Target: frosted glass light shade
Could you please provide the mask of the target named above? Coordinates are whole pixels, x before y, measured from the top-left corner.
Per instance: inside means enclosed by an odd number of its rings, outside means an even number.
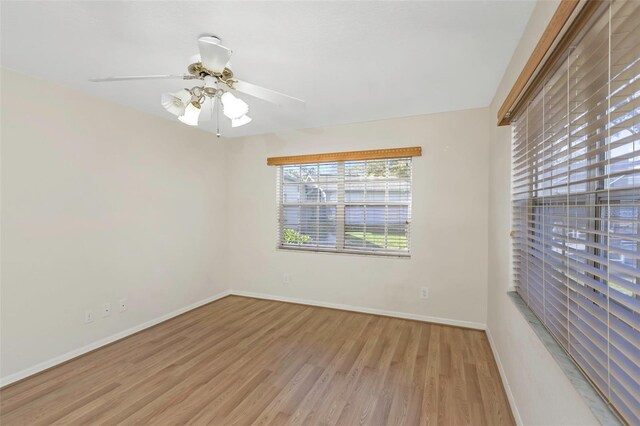
[[[196,102],[189,103],[184,112],[185,113],[177,118],[184,123],[191,126],[197,126],[198,122],[198,118],[200,114],[201,110],[200,105]]]
[[[186,108],[189,104],[191,100],[191,94],[188,90],[184,89],[180,91],[175,93],[166,93],[162,94],[161,101],[162,106],[169,112],[179,117],[184,114]]]
[[[253,120],[247,115],[244,115],[236,119],[232,119],[232,127],[239,127],[243,125],[247,124]]]
[[[220,98],[222,102],[223,106],[223,111],[224,115],[233,120],[238,119],[247,114],[249,109],[247,104],[242,100],[237,98],[229,92],[225,92]]]

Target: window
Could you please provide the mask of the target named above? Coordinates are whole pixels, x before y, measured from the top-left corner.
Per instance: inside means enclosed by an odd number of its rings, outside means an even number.
[[[308,250],[378,254],[410,255],[411,181],[411,158],[394,158],[295,164],[278,166],[278,177],[279,235],[278,244],[279,248]]]
[[[519,294],[620,416],[631,424],[640,424],[640,88],[640,2],[613,1],[607,4],[575,42],[513,123],[513,145],[514,277]]]

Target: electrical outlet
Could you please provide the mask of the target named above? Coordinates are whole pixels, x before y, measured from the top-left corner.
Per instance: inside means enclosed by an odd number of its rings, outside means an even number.
[[[421,287],[420,292],[420,298],[423,299],[428,299],[429,297],[429,289],[426,287]]]
[[[84,319],[84,323],[86,324],[94,322],[94,315],[92,310],[86,310],[85,312]]]
[[[285,273],[284,272],[282,281],[284,285],[287,285],[291,283],[291,275],[289,273]]]
[[[110,303],[106,303],[102,305],[102,315],[103,317],[107,317],[111,315],[111,305]]]
[[[127,299],[123,298],[124,299],[120,299],[119,304],[119,308],[120,312],[124,312],[127,311]]]

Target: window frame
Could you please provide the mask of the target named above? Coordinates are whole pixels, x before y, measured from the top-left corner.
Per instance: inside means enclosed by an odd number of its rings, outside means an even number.
[[[289,252],[305,252],[387,257],[410,259],[412,254],[411,238],[413,183],[413,160],[411,156],[397,157],[356,160],[349,159],[321,162],[278,165],[277,169],[276,190],[277,216],[277,234],[276,249]],[[335,226],[336,240],[335,247],[326,247],[314,245],[307,246],[300,244],[284,244],[283,239],[285,208],[288,204],[284,202],[284,167],[291,166],[303,166],[307,164],[315,164],[319,166],[330,163],[335,163],[337,167],[336,183],[337,181],[336,201],[328,203],[308,203],[309,206],[335,206],[336,222]],[[404,225],[407,244],[407,251],[384,248],[377,250],[348,247],[345,242],[345,234],[347,226],[345,214],[347,207],[355,205],[389,207],[398,205],[407,207],[407,219]],[[397,202],[389,201],[389,188],[385,187],[385,201],[346,201],[346,192],[345,185],[347,181],[345,164],[372,161],[393,161],[402,160],[409,162],[409,178],[397,178],[398,182],[407,181],[409,185],[408,198],[406,202],[399,201]],[[384,223],[386,237],[388,224],[386,219]],[[307,203],[290,203],[302,205]]]

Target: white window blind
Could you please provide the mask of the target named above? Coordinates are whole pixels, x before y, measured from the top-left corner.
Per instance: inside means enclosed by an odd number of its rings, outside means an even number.
[[[400,255],[410,255],[411,183],[411,158],[344,161],[278,166],[277,198],[278,206],[278,247],[290,249]]]
[[[625,421],[631,424],[640,424],[640,164],[640,1],[614,1],[603,7],[603,11],[573,44],[565,59],[513,124],[513,138],[514,278],[520,295],[553,335]]]

